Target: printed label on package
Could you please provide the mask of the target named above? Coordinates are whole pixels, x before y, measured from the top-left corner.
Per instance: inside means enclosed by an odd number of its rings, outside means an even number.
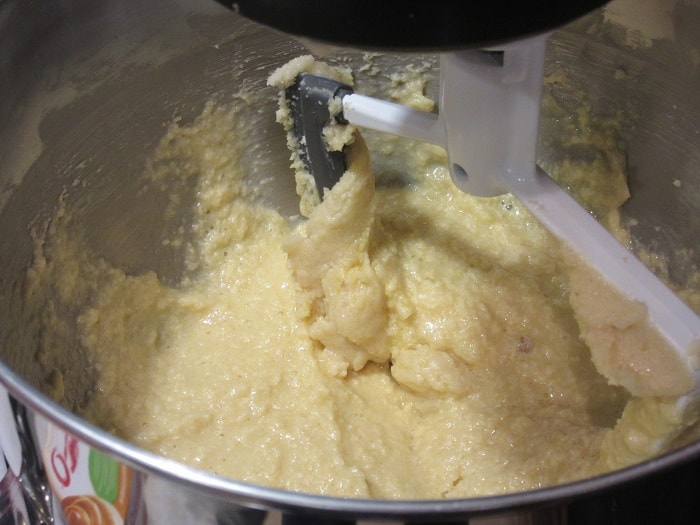
[[[42,442],[42,456],[48,481],[69,525],[121,525],[125,523],[131,493],[132,475],[131,469],[85,444],[69,433],[49,423],[46,427],[46,440]]]

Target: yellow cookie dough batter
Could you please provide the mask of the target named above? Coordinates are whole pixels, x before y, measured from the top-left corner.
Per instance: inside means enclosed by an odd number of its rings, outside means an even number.
[[[188,263],[194,272],[177,286],[166,285],[155,274],[127,275],[86,251],[68,210],[63,210],[37,248],[36,262],[28,275],[29,299],[41,305],[47,289],[58,304],[80,304],[77,328],[97,378],[94,392],[81,414],[119,436],[156,453],[233,478],[291,490],[352,497],[395,498],[449,498],[522,491],[577,479],[648,456],[643,446],[634,457],[600,453],[603,440],[624,442],[611,448],[624,449],[625,436],[612,430],[630,395],[597,373],[569,302],[569,280],[558,242],[511,196],[478,200],[453,188],[440,148],[389,138],[376,146],[399,160],[406,177],[402,183],[376,184],[364,140],[355,136],[349,170],[323,201],[307,204],[308,219],[294,228],[274,210],[259,204],[238,160],[236,110],[210,104],[190,127],[175,123],[160,144],[149,179],[157,182],[173,164],[161,160],[186,159],[183,177],[197,176],[197,195]],[[47,319],[46,331],[56,330],[53,318]],[[53,388],[56,398],[64,395],[64,388]],[[51,283],[63,283],[60,295]]]

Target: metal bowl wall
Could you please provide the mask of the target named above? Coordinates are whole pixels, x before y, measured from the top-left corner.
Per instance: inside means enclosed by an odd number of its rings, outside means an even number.
[[[155,503],[134,522],[169,519],[171,523],[274,523],[273,514],[282,513],[310,522],[312,518],[436,521],[459,520],[496,512],[537,508],[598,491],[694,458],[700,451],[697,440],[663,457],[598,478],[532,492],[463,500],[400,502],[352,500],[302,495],[240,483],[176,464],[123,442],[90,425],[53,403],[39,391],[41,380],[34,356],[40,337],[37,320],[22,310],[22,275],[33,259],[31,229],[42,225],[53,212],[62,193],[85,223],[92,247],[113,264],[133,273],[151,269],[167,280],[176,281],[183,271],[182,257],[157,242],[175,224],[163,219],[166,202],[140,196],[140,172],[172,118],[193,119],[212,96],[224,99],[240,89],[257,92],[259,103],[249,113],[251,154],[265,172],[286,173],[288,161],[283,138],[274,120],[275,93],[264,84],[269,71],[305,50],[293,40],[247,21],[208,0],[111,0],[103,2],[84,0],[0,0],[0,256],[0,382],[30,420],[46,420],[67,430],[92,447],[103,451],[139,472],[140,487]],[[681,283],[700,262],[696,247],[700,221],[700,38],[700,5],[696,2],[679,3],[670,13],[663,1],[625,22],[626,1],[612,3],[621,14],[611,22],[611,11],[597,11],[553,34],[546,70],[566,72],[578,89],[560,96],[573,110],[583,92],[596,115],[616,115],[622,124],[620,134],[627,144],[630,184],[633,197],[625,211],[636,220],[633,232],[641,245],[684,255],[672,261],[672,276]],[[263,197],[289,215],[297,213],[293,184],[288,177],[279,179]],[[557,158],[544,125],[540,139],[542,160]],[[385,68],[395,68],[416,57],[379,57]],[[66,351],[72,351],[75,334],[66,334]],[[77,403],[82,392],[68,392]],[[684,191],[672,191],[677,180]]]

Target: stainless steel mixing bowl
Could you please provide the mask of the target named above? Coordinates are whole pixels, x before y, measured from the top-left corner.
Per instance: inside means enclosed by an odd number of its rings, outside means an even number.
[[[140,193],[142,168],[172,118],[194,119],[208,99],[231,100],[237,91],[256,91],[256,104],[248,108],[250,162],[256,161],[258,177],[289,170],[283,135],[274,122],[275,93],[264,84],[269,71],[304,51],[296,41],[245,21],[209,0],[65,0],[46,3],[38,0],[0,0],[0,281],[0,443],[5,459],[0,468],[0,511],[6,519],[62,522],[55,495],[46,483],[53,467],[77,468],[81,455],[92,447],[120,463],[131,475],[128,523],[277,523],[283,513],[287,523],[327,519],[366,520],[445,521],[556,505],[694,458],[700,453],[700,441],[692,440],[677,450],[634,467],[568,485],[503,496],[445,501],[362,501],[294,494],[224,479],[169,461],[121,441],[75,417],[68,409],[81,403],[89,391],[89,378],[81,377],[86,367],[75,332],[67,325],[61,341],[44,341],[37,316],[23,307],[22,281],[33,255],[31,231],[42,228],[63,195],[85,226],[93,249],[113,264],[133,273],[151,269],[167,280],[176,281],[184,270],[182,254],[158,241],[187,217],[187,199],[176,217],[167,219],[163,197]],[[560,87],[553,94],[573,113],[584,97],[595,115],[616,117],[628,154],[629,183],[633,197],[625,207],[637,244],[668,253],[672,278],[682,284],[700,263],[697,247],[700,204],[700,37],[700,3],[695,0],[635,2],[620,0],[554,33],[548,55],[547,72],[566,72],[573,88]],[[42,372],[35,355],[45,344],[61,344],[75,365],[66,372],[66,406],[57,406],[41,393]],[[278,177],[262,197],[291,216],[298,210],[291,177]],[[545,122],[541,128],[540,157],[543,162],[555,161],[563,155]],[[398,68],[416,56],[376,56],[384,71]],[[347,52],[344,56],[359,63],[363,55]]]

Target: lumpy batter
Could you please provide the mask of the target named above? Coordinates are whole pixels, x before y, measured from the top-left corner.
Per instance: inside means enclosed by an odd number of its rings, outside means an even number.
[[[233,478],[296,491],[355,497],[392,498],[451,498],[519,491],[577,479],[645,457],[651,452],[638,439],[631,447],[627,427],[616,425],[630,394],[611,384],[595,369],[569,300],[569,277],[559,244],[512,196],[476,199],[454,189],[440,148],[389,138],[376,146],[401,161],[402,177],[375,182],[364,140],[357,135],[350,151],[350,169],[322,201],[307,202],[308,219],[295,228],[274,210],[258,204],[239,163],[235,135],[237,112],[211,103],[192,126],[173,124],[155,155],[156,159],[185,159],[189,172],[198,174],[193,243],[188,258],[193,274],[177,286],[167,286],[154,274],[128,275],[89,254],[75,233],[69,210],[57,216],[28,276],[28,288],[37,296],[50,282],[64,303],[95,297],[81,309],[77,330],[97,376],[96,389],[81,414],[112,432],[150,451]],[[679,415],[660,406],[657,429],[673,432]],[[53,373],[53,392],[59,399],[65,390]],[[635,404],[659,406],[663,398]]]

